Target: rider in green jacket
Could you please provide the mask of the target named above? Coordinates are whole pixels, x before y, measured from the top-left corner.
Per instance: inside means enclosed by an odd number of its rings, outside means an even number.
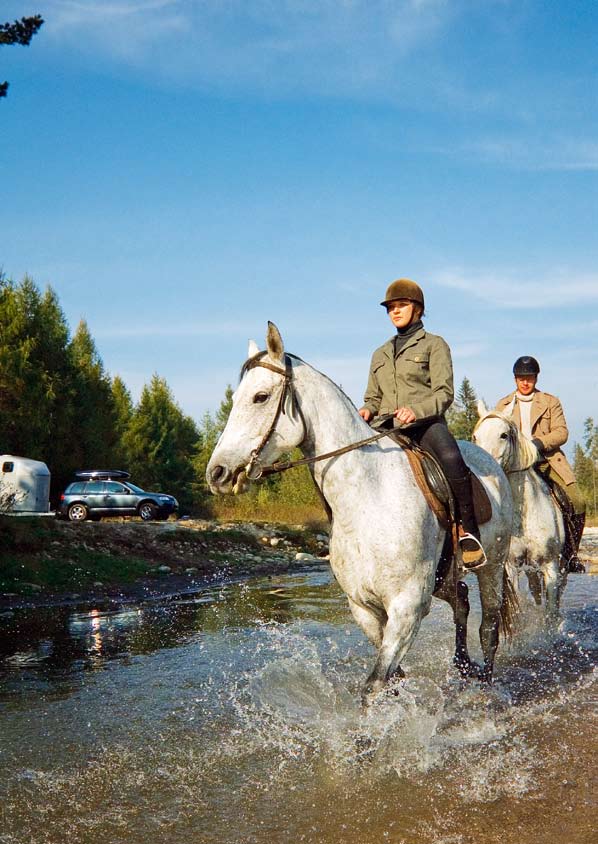
[[[392,414],[395,426],[410,425],[406,433],[423,448],[431,453],[442,467],[457,503],[459,518],[459,538],[464,566],[469,569],[478,568],[487,561],[482,547],[472,499],[471,473],[464,461],[455,439],[448,429],[444,415],[454,400],[453,374],[450,350],[446,342],[440,337],[426,332],[421,321],[425,306],[423,291],[416,283],[407,279],[400,279],[391,283],[381,304],[387,311],[397,334],[376,350],[372,357],[364,404],[359,413],[368,423],[376,416]]]

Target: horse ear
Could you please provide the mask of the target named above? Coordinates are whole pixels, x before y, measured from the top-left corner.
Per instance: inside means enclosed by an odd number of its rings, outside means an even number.
[[[477,409],[479,417],[482,418],[488,414],[488,410],[483,399],[478,399],[477,404]]]
[[[259,348],[254,340],[249,340],[248,351],[247,358],[250,359],[256,356],[260,352]]]
[[[271,359],[284,363],[284,347],[281,335],[278,329],[274,323],[268,321],[267,344],[267,351]]]

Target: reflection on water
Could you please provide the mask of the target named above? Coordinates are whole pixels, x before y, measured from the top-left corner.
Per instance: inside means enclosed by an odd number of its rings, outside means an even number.
[[[594,839],[596,806],[589,780],[593,765],[593,683],[598,647],[598,578],[571,577],[565,597],[563,624],[555,635],[544,632],[537,607],[528,606],[521,634],[510,648],[501,647],[495,686],[490,690],[460,683],[450,666],[453,634],[448,608],[436,602],[405,664],[407,678],[365,713],[359,705],[359,689],[372,663],[372,650],[349,616],[345,600],[326,570],[209,590],[178,600],[112,611],[60,609],[22,612],[0,619],[0,703],[3,713],[0,842],[161,842],[321,842],[325,844],[399,842],[531,844],[543,839],[583,844]],[[473,611],[472,646],[479,618]]]

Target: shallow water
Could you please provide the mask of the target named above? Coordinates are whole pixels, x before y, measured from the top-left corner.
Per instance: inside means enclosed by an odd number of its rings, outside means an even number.
[[[450,666],[453,635],[449,609],[436,601],[404,665],[408,678],[366,712],[359,706],[359,690],[372,664],[373,652],[350,618],[344,597],[326,569],[307,574],[255,580],[247,584],[207,590],[193,597],[108,612],[62,609],[23,611],[0,619],[0,766],[0,843],[51,842],[225,842],[231,844],[274,842],[449,844],[530,844],[542,841],[588,844],[596,840],[597,806],[592,780],[595,744],[595,670],[598,653],[598,577],[572,575],[565,593],[562,625],[554,635],[543,633],[540,611],[528,604],[516,642],[500,649],[493,689],[461,684]],[[469,641],[475,654],[478,619],[475,602]]]

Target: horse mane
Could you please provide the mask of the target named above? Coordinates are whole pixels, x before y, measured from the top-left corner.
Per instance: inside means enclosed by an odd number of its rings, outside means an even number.
[[[521,471],[529,469],[540,460],[540,454],[535,444],[524,435],[510,416],[499,410],[493,410],[486,413],[477,423],[474,429],[473,434],[477,430],[481,423],[487,419],[495,418],[504,422],[507,426],[508,439],[510,447],[510,453],[507,465],[504,468],[507,473],[510,471]]]

